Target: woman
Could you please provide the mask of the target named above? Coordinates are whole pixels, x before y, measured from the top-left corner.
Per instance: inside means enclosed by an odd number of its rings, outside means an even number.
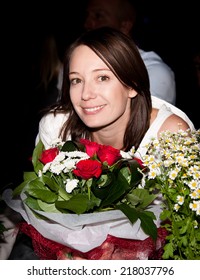
[[[151,96],[149,88],[149,81],[147,71],[136,46],[132,40],[122,33],[111,28],[103,27],[84,34],[74,42],[66,53],[64,64],[64,75],[61,99],[57,104],[48,108],[40,122],[38,135],[36,141],[37,143],[40,138],[47,149],[60,138],[64,141],[71,139],[76,142],[81,138],[86,138],[101,144],[110,145],[118,149],[126,151],[130,150],[134,144],[139,156],[145,154],[145,143],[152,137],[159,137],[159,133],[164,130],[178,131],[180,128],[184,130],[189,128],[194,129],[193,125],[186,115],[182,111],[166,102]],[[113,249],[110,247],[111,243],[106,242],[101,247],[107,254],[101,258],[121,258],[118,256],[113,256]],[[48,247],[52,248],[52,244]]]
[[[103,27],[84,34],[74,42],[66,53],[64,65],[64,73],[62,97],[59,103],[55,107],[50,109],[40,121],[38,138],[42,140],[46,148],[50,147],[52,143],[59,137],[63,140],[70,139],[77,141],[82,137],[87,138],[102,144],[106,144],[122,150],[127,151],[134,145],[137,151],[144,153],[144,144],[152,137],[159,137],[159,133],[164,130],[176,131],[182,129],[194,128],[192,124],[185,114],[175,107],[166,102],[151,96],[149,88],[149,80],[146,68],[135,44],[129,37],[113,29],[107,27]]]

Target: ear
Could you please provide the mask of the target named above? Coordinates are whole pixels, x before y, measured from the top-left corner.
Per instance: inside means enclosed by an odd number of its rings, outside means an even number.
[[[134,98],[138,93],[133,89],[129,89],[129,98]]]

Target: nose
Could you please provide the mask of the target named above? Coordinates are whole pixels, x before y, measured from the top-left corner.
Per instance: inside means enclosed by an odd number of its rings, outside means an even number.
[[[87,101],[87,100],[96,98],[96,92],[94,86],[90,83],[92,82],[85,82],[83,87],[82,92],[81,99]]]

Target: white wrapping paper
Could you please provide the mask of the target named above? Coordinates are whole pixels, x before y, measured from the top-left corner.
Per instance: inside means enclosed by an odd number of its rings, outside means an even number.
[[[9,207],[20,213],[24,220],[29,224],[30,224],[45,237],[49,239],[65,245],[83,252],[86,252],[102,244],[106,239],[108,234],[116,237],[140,240],[145,240],[148,236],[143,231],[140,226],[140,222],[139,220],[132,225],[125,215],[119,210],[114,210],[103,212],[99,212],[88,214],[80,214],[82,215],[72,214],[48,213],[41,211],[34,211],[47,218],[48,219],[40,219],[35,216],[33,212],[23,201],[26,195],[22,194],[21,199],[12,199],[12,189],[6,189],[3,194],[3,198]],[[153,212],[156,217],[155,223],[158,228],[160,224],[159,217],[161,210],[160,205],[154,205],[148,209]]]

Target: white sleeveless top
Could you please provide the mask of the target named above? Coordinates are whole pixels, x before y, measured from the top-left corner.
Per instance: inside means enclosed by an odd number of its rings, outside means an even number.
[[[160,128],[164,122],[170,115],[175,114],[179,116],[187,122],[191,130],[194,130],[194,125],[185,113],[176,107],[167,102],[156,97],[152,96],[152,102],[153,108],[159,109],[156,119],[153,122],[146,133],[136,153],[138,157],[143,156],[146,152],[145,144],[146,144],[154,137],[155,139]],[[39,124],[39,132],[36,139],[36,144],[40,138],[41,139],[46,149],[50,148],[51,145],[57,141],[60,129],[66,120],[69,114],[62,114],[64,113],[55,115],[51,114],[47,115],[42,118]],[[70,137],[67,139],[70,140]]]

